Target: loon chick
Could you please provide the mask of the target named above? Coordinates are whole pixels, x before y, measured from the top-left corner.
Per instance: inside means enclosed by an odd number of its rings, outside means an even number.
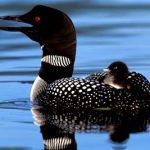
[[[41,67],[38,76],[34,82],[31,92],[31,101],[34,107],[35,105],[39,105],[46,108],[46,107],[51,110],[63,109],[88,109],[92,109],[100,107],[109,107],[119,109],[132,110],[139,109],[141,102],[133,93],[126,90],[120,90],[113,88],[106,84],[99,82],[96,80],[91,80],[79,78],[71,78],[73,72],[76,50],[76,32],[73,24],[71,20],[67,15],[60,11],[56,9],[40,5],[36,5],[32,10],[25,14],[20,16],[10,16],[0,17],[0,19],[7,20],[11,20],[24,22],[32,25],[28,27],[0,27],[1,30],[12,31],[16,32],[19,31],[27,35],[30,39],[39,43],[42,49],[43,53],[41,61]],[[146,89],[149,93],[150,87],[149,83],[146,83],[148,90]],[[132,81],[132,75],[130,79]]]
[[[104,79],[104,83],[109,85],[117,89],[130,89],[130,86],[127,80],[128,74],[129,76],[129,71],[127,65],[123,62],[119,61],[115,61],[117,62],[114,62],[108,66],[109,67],[103,70],[106,71],[107,74],[106,75]]]

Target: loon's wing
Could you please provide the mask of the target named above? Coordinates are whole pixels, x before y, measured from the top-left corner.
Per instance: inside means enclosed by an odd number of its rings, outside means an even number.
[[[134,92],[134,94],[139,94],[137,95],[141,97],[139,98],[150,99],[150,83],[146,77],[139,73],[134,72],[130,72],[127,78],[127,81],[131,87],[132,92]],[[105,72],[97,72],[99,73],[95,73],[90,75],[85,78],[85,79],[89,80],[93,80],[101,82],[99,83],[103,82],[104,79],[107,73]]]
[[[107,73],[105,72],[98,72],[91,74],[84,79],[91,80],[93,80],[101,82],[103,82],[104,79]]]
[[[128,77],[127,80],[131,86],[133,92],[138,94],[140,97],[148,100],[149,99],[150,101],[150,83],[146,77],[139,73],[133,72],[131,72]]]
[[[106,108],[108,107],[122,110],[122,109],[126,110],[127,109],[138,109],[140,104],[139,105],[139,100],[128,89],[122,90],[124,89],[117,90],[119,89],[111,88],[110,86],[100,82],[96,81],[78,78],[77,79],[73,78],[62,78],[64,79],[57,80],[50,84],[48,84],[46,88],[42,93],[37,96],[36,100],[33,101],[33,103],[37,103],[37,105],[44,105],[44,107],[50,106],[49,107],[49,108],[54,110],[63,108],[66,109],[89,109],[102,108]]]

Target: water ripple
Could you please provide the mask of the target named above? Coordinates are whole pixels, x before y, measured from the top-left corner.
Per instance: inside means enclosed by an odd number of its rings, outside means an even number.
[[[0,108],[3,109],[10,109],[21,110],[25,110],[29,111],[30,109],[30,105],[29,100],[13,100],[5,101],[7,100],[3,101],[0,101]]]

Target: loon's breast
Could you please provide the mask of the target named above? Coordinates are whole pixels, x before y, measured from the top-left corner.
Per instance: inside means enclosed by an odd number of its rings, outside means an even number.
[[[32,86],[30,96],[30,100],[32,101],[36,100],[41,93],[46,90],[47,85],[48,85],[46,81],[45,82],[42,78],[41,79],[38,75],[34,82]]]

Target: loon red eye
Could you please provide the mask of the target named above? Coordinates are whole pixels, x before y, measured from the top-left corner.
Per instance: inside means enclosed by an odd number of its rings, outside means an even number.
[[[36,22],[34,23],[39,23],[41,19],[39,16],[35,16],[34,21]]]

